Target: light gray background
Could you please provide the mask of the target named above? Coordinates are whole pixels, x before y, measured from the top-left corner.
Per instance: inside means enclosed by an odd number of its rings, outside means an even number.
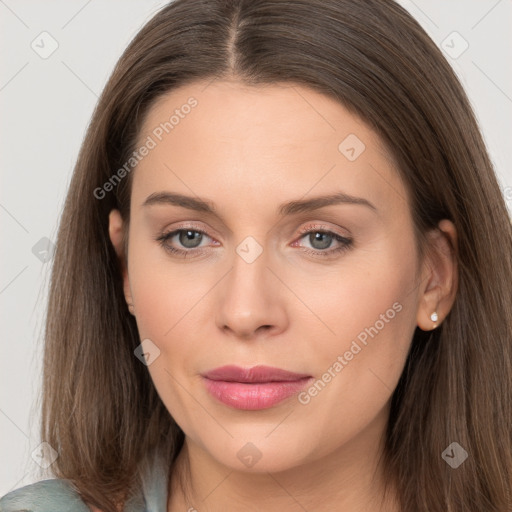
[[[3,356],[0,360],[0,496],[13,489],[40,479],[40,467],[30,456],[38,447],[39,410],[36,401],[40,387],[41,337],[45,310],[50,263],[41,261],[31,250],[44,236],[54,241],[59,216],[78,150],[97,99],[117,59],[141,26],[163,5],[166,1],[74,0],[31,1],[0,0],[0,35],[2,47],[0,94],[1,151],[0,222],[2,233],[0,283],[1,338]],[[512,0],[400,0],[401,4],[421,23],[436,43],[452,55],[447,57],[458,74],[472,101],[509,207],[512,212],[511,130],[512,110],[512,35]],[[39,36],[46,30],[58,44],[56,51],[45,60],[30,45],[48,50],[52,42],[49,36]],[[464,40],[470,45],[465,52],[453,59],[464,47]]]

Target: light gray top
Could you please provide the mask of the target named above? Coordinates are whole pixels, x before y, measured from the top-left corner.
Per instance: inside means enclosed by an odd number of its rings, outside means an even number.
[[[49,479],[30,484],[10,492],[0,498],[0,512],[90,512],[89,508],[80,497],[69,481],[62,479]],[[161,457],[155,457],[152,462],[144,462],[141,467],[143,486],[143,492],[129,500],[125,505],[124,512],[165,512],[167,504],[167,489],[169,473],[169,467]]]

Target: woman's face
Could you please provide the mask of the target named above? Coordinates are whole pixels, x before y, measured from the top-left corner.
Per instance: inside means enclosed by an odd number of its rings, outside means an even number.
[[[134,171],[129,229],[128,270],[125,280],[126,299],[132,303],[149,371],[160,397],[197,451],[230,468],[257,471],[280,471],[336,453],[363,453],[376,447],[387,420],[389,400],[402,372],[415,327],[421,300],[421,275],[407,194],[392,160],[376,134],[340,104],[304,86],[282,85],[249,88],[233,81],[186,85],[161,98],[148,113],[137,147],[140,160]],[[245,371],[261,365],[294,373]],[[213,374],[213,369],[235,365],[241,371]]]

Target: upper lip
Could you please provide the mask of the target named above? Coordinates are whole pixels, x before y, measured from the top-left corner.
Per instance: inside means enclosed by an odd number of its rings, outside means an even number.
[[[249,383],[259,383],[277,381],[294,381],[310,377],[310,375],[297,373],[278,368],[261,365],[245,368],[233,365],[227,365],[210,370],[202,375],[210,380],[234,382]]]

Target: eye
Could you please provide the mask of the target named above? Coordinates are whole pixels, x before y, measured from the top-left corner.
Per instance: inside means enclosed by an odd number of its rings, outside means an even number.
[[[192,226],[181,228],[159,235],[156,239],[164,249],[170,253],[186,257],[192,254],[204,252],[201,245],[205,237],[210,238],[204,231],[197,229]]]
[[[298,240],[306,239],[311,246],[311,248],[305,247],[303,249],[306,253],[321,257],[333,255],[349,249],[353,245],[353,240],[323,227],[309,225],[299,230],[303,236]],[[296,242],[291,246],[295,246]]]

